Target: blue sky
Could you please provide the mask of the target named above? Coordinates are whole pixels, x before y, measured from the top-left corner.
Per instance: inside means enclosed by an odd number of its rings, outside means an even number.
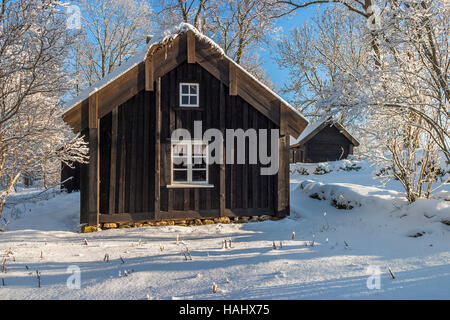
[[[259,53],[267,74],[279,90],[289,80],[288,77],[287,70],[280,68],[277,64],[274,59],[277,54],[277,42],[273,41],[270,47],[264,46]],[[278,20],[277,26],[282,27],[282,32],[287,35],[292,28],[300,27],[315,15],[319,9],[319,6],[311,6],[309,7],[300,9],[294,14],[289,17],[283,17]],[[289,96],[280,92],[277,92],[284,98],[289,101]]]

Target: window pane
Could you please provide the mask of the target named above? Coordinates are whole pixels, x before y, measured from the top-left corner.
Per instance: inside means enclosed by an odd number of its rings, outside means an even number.
[[[192,172],[192,180],[195,182],[206,182],[206,170],[196,170]]]
[[[185,144],[174,144],[173,147],[173,156],[182,156],[187,155],[188,152],[187,151],[188,146]]]
[[[188,105],[189,103],[189,96],[182,96],[182,105]]]
[[[173,159],[173,168],[176,169],[187,169],[187,158],[175,157]]]
[[[190,94],[197,94],[197,86],[195,85],[191,85],[190,88]]]
[[[181,85],[181,92],[184,94],[188,94],[189,92],[189,86],[187,85]]]
[[[194,159],[193,166],[194,169],[206,169],[206,161],[203,157],[203,159],[199,158],[195,158],[197,159]]]
[[[190,96],[190,105],[196,106],[197,104],[197,96]]]
[[[186,182],[187,180],[187,171],[181,170],[183,171],[173,171],[173,181],[180,182]]]
[[[206,145],[198,144],[194,144],[193,146],[192,155],[197,156],[201,156],[206,155]]]

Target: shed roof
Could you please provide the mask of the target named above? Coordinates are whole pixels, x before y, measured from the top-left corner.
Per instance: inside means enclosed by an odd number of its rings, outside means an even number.
[[[325,115],[318,120],[312,123],[310,123],[297,139],[292,139],[291,137],[290,144],[291,147],[297,147],[303,145],[312,138],[324,128],[328,125],[333,126],[333,125],[355,146],[359,146],[360,144],[358,140],[352,136],[344,126],[340,123],[334,119],[333,120],[332,116]]]

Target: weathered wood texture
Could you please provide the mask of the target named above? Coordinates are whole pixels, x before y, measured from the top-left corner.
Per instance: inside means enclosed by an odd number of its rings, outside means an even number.
[[[100,124],[101,129],[100,156],[100,192],[101,196],[100,209],[101,214],[111,214],[145,212],[154,212],[155,142],[155,115],[154,102],[155,96],[154,92],[141,90],[138,94],[117,108],[117,116],[113,116],[113,111],[102,118]],[[116,152],[112,150],[115,144]]]
[[[88,176],[88,223],[91,225],[98,225],[100,209],[99,205],[100,197],[100,163],[100,133],[98,111],[98,94],[95,93],[89,97],[88,121],[89,125],[89,153]]]
[[[156,81],[154,91],[141,90],[138,94],[103,117],[100,122],[100,222],[112,221],[143,220],[195,217],[208,217],[268,214],[276,214],[278,198],[277,186],[278,176],[264,176],[260,174],[261,165],[224,164],[222,172],[220,164],[209,165],[209,182],[214,188],[192,188],[178,189],[166,188],[170,183],[171,172],[170,141],[171,133],[178,128],[187,128],[193,133],[194,121],[202,121],[203,132],[210,128],[229,129],[277,129],[275,124],[238,96],[230,96],[228,88],[198,64],[183,63],[162,77],[160,86],[161,124],[159,140],[156,117],[158,117],[158,85]],[[179,108],[179,82],[198,82],[200,86],[200,109],[187,109]],[[160,184],[158,201],[158,190],[154,186]],[[158,160],[161,166],[158,176]],[[270,136],[267,144],[270,148]],[[158,159],[158,148],[161,152]],[[248,146],[246,150],[248,162]]]
[[[160,215],[161,204],[160,206],[161,198],[160,188],[161,184],[161,120],[161,78],[157,79],[154,105],[155,103],[154,114],[155,114],[154,121],[154,136],[152,140],[147,143],[153,142],[155,146],[155,150],[153,154],[154,162],[154,183],[153,187],[154,193],[154,218],[158,219]],[[153,149],[149,145],[148,150]]]
[[[166,187],[170,182],[170,170],[171,166],[170,151],[170,142],[171,132],[178,128],[187,128],[193,133],[194,121],[202,121],[203,132],[210,128],[229,129],[276,129],[276,125],[238,96],[229,96],[228,87],[223,85],[222,89],[219,81],[199,65],[185,63],[170,72],[162,78],[162,117],[161,140],[162,149],[161,158],[161,215],[170,216],[170,212],[191,210],[210,216],[220,215],[221,205],[220,196],[221,186],[224,190],[223,211],[225,216],[225,208],[230,210],[226,215],[236,215],[245,214],[256,208],[266,209],[274,213],[275,205],[275,178],[260,175],[261,164],[251,165],[228,164],[224,166],[223,181],[221,185],[220,165],[214,164],[209,166],[209,182],[215,188],[205,189],[171,189]],[[200,110],[191,109],[187,110],[178,107],[179,95],[178,84],[182,82],[196,82],[200,84]]]
[[[177,42],[179,56],[171,53],[167,56],[169,66],[163,66],[155,57],[154,66],[154,82],[145,84],[145,68],[139,69],[142,76],[135,74],[136,80],[141,79],[131,91],[133,95],[126,93],[127,100],[107,105],[103,102],[99,103],[99,126],[97,130],[88,129],[83,131],[89,141],[95,141],[98,131],[99,197],[99,222],[119,222],[175,218],[176,219],[226,216],[271,215],[288,215],[289,201],[289,173],[287,144],[289,125],[288,119],[283,125],[279,150],[270,150],[270,129],[280,129],[275,120],[279,120],[282,107],[278,101],[268,101],[268,105],[258,104],[258,109],[251,105],[253,91],[248,91],[247,75],[237,72],[237,95],[230,95],[228,79],[220,80],[199,62],[205,49],[197,42],[188,55],[195,53],[196,63],[187,63],[187,48],[186,39]],[[213,164],[209,166],[209,182],[214,188],[168,188],[171,178],[170,136],[176,128],[184,128],[193,133],[194,121],[202,121],[202,132],[210,128],[224,129],[267,129],[269,133],[268,142],[269,153],[280,152],[280,173],[272,176],[261,175],[262,164]],[[80,175],[81,203],[81,221],[91,223],[86,214],[91,210],[86,199],[91,199],[93,166],[81,166]],[[199,108],[179,108],[179,82],[194,82],[200,84]],[[81,119],[90,120],[85,115],[90,106],[83,103]],[[246,147],[246,161],[250,159]],[[225,71],[228,78],[228,65]],[[181,64],[179,59],[185,59]]]
[[[198,63],[210,73],[230,88],[229,93],[233,95],[238,95],[272,121],[279,126],[280,120],[278,108],[280,102],[287,108],[287,104],[281,99],[238,66],[228,57],[223,55],[222,51],[218,50],[207,41],[189,31],[164,44],[152,46],[142,62],[134,66],[106,86],[99,89],[97,93],[99,97],[99,116],[102,117],[119,105],[131,98],[144,88],[149,91],[153,91],[154,79],[163,76],[186,61],[191,64]],[[87,125],[86,119],[82,115],[81,111],[85,106],[86,100],[74,106],[64,113],[63,118],[76,132],[83,130]],[[307,121],[299,114],[288,107],[287,129],[289,134],[298,136],[307,125]]]
[[[290,148],[290,163],[304,162],[304,146],[300,147],[294,147]]]

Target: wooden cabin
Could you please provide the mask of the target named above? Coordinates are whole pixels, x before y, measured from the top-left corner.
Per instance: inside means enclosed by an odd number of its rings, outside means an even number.
[[[224,54],[220,47],[189,24],[181,24],[147,45],[145,51],[117,69],[105,79],[83,92],[70,103],[62,118],[77,132],[81,132],[89,142],[90,160],[88,165],[75,165],[75,171],[80,170],[69,183],[72,190],[80,189],[80,221],[89,225],[108,223],[150,221],[172,219],[187,219],[265,215],[285,216],[289,214],[289,137],[299,135],[309,123],[295,109]],[[279,150],[270,150],[279,153],[279,171],[276,175],[266,176],[260,174],[261,163],[253,164],[210,164],[193,172],[193,168],[178,170],[173,164],[172,154],[171,133],[179,127],[192,131],[194,121],[202,121],[203,129],[216,128],[223,132],[227,129],[280,129]],[[73,173],[66,168],[63,172],[62,181]]]
[[[343,125],[329,117],[325,117],[318,121],[309,125],[296,140],[291,138],[290,147],[290,162],[295,163],[299,162],[304,163],[313,163],[339,160],[344,159],[353,154],[353,148],[359,146],[359,142],[345,129]]]

